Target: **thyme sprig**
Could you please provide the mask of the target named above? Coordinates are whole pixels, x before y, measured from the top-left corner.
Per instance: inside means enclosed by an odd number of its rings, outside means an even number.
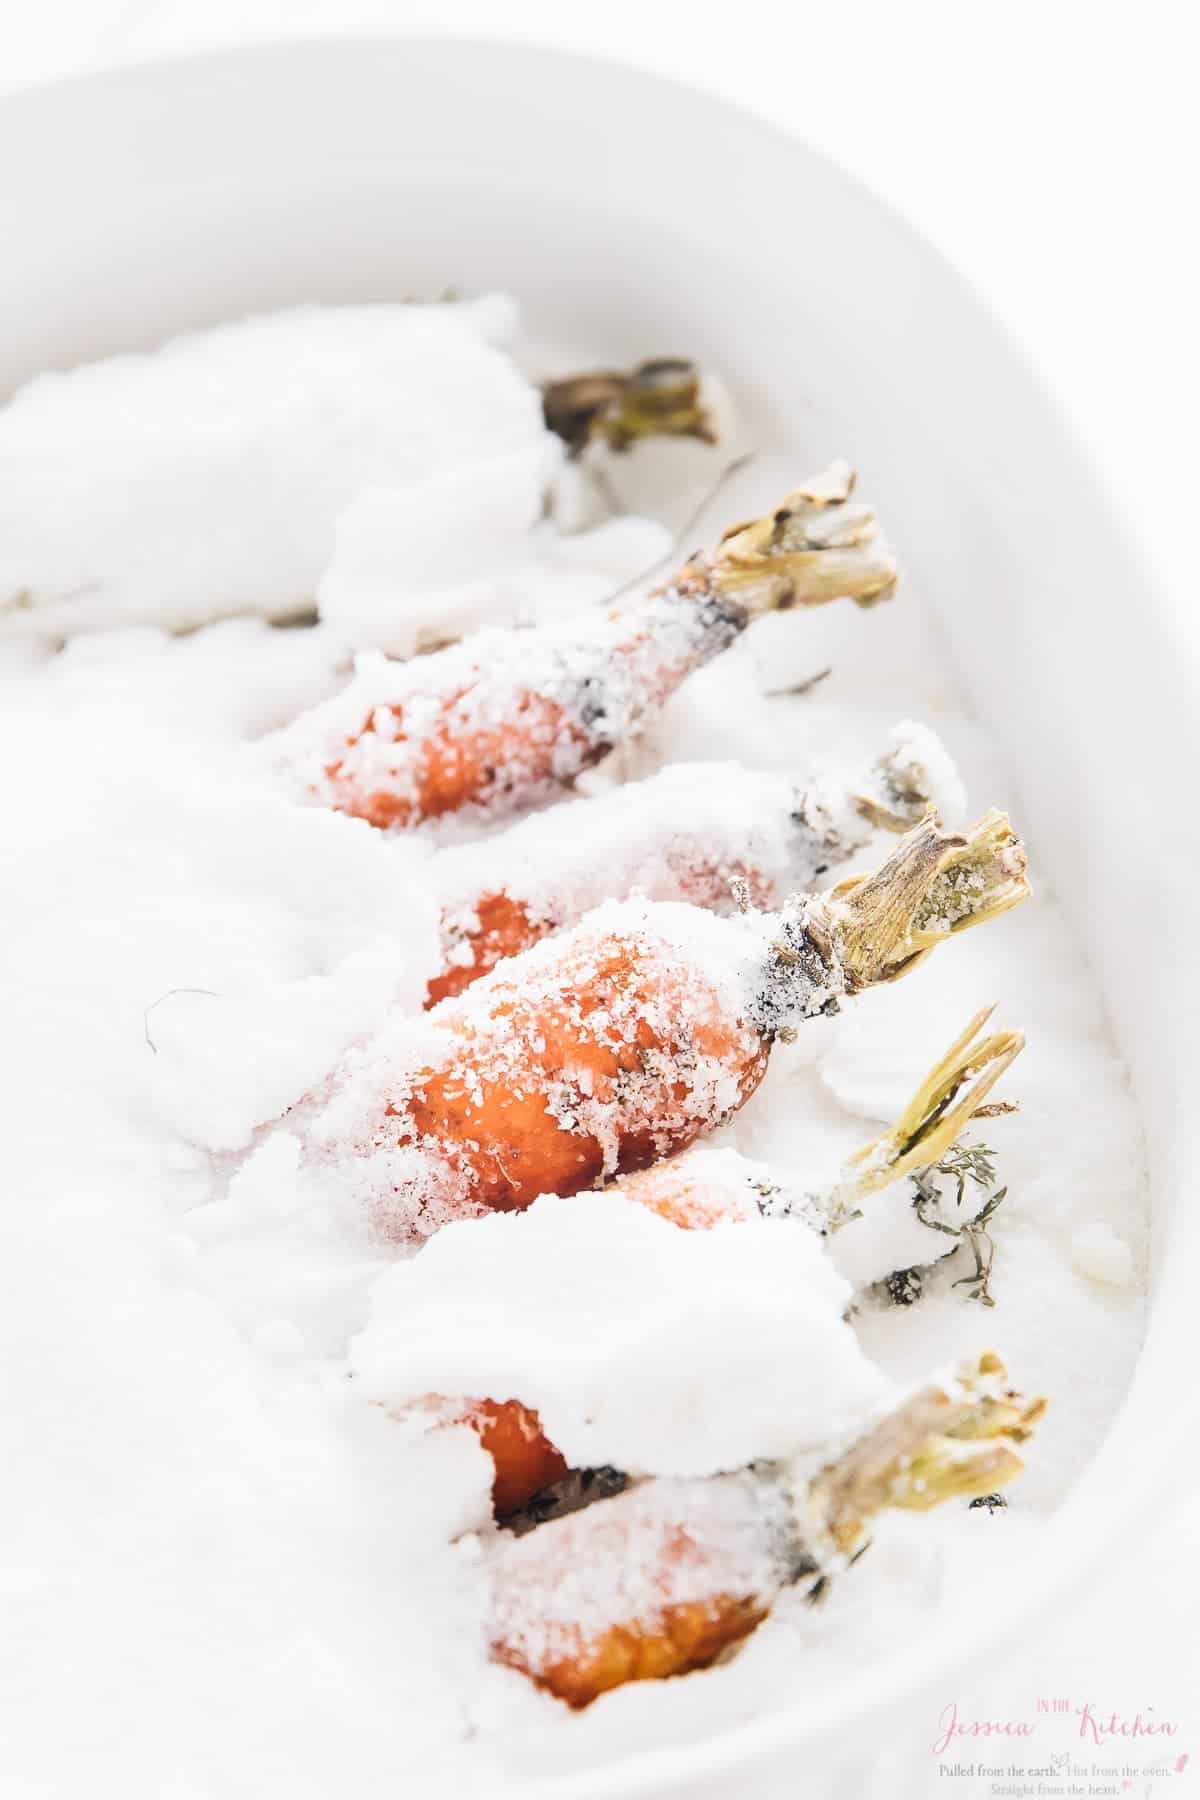
[[[990,1196],[984,1207],[974,1220],[965,1222],[962,1228],[962,1236],[969,1245],[975,1260],[975,1269],[970,1275],[958,1279],[953,1285],[974,1285],[969,1297],[991,1307],[996,1304],[989,1287],[995,1253],[995,1243],[985,1227],[1008,1192],[1006,1187],[998,1190]]]
[[[967,1180],[983,1188],[991,1188],[995,1182],[995,1151],[985,1144],[967,1145],[955,1142],[937,1163],[917,1173],[913,1178],[920,1198],[936,1200],[940,1197],[931,1177],[941,1175],[953,1179],[956,1184],[955,1204],[962,1206]]]
[[[996,1189],[995,1152],[989,1146],[954,1144],[938,1162],[916,1172],[911,1178],[916,1191],[913,1206],[919,1221],[928,1228],[950,1236],[970,1248],[976,1267],[967,1275],[956,1280],[952,1285],[971,1287],[969,1297],[990,1308],[997,1303],[989,1290],[995,1254],[995,1243],[986,1227],[1009,1192],[1006,1186]],[[978,1214],[955,1225],[929,1216],[929,1208],[941,1204],[941,1195],[935,1181],[939,1175],[955,1183],[954,1205],[962,1207],[968,1182],[986,1190],[992,1189]]]

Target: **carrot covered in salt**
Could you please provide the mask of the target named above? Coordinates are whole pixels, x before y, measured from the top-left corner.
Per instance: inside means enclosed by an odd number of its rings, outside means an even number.
[[[870,1520],[887,1509],[926,1511],[951,1498],[988,1494],[1015,1478],[1024,1466],[1014,1447],[1026,1440],[1046,1407],[1042,1399],[1027,1403],[1009,1389],[1001,1359],[988,1353],[947,1383],[936,1382],[917,1392],[810,1480],[784,1462],[705,1479],[650,1480],[518,1538],[501,1535],[492,1547],[489,1629],[492,1655],[575,1709],[628,1682],[679,1675],[704,1665],[754,1631],[784,1588],[811,1577],[817,1582],[842,1568],[863,1545]]]
[[[875,827],[901,832],[917,823],[930,804],[957,810],[956,776],[946,752],[929,729],[908,722],[895,728],[889,748],[855,782],[816,767],[800,778],[723,763],[674,765],[643,781],[542,811],[494,837],[441,851],[433,866],[442,915],[443,968],[429,983],[427,1005],[456,995],[501,961],[578,919],[605,900],[625,898],[634,891],[654,900],[682,900],[720,912],[733,912],[738,890],[760,908],[780,904],[791,891],[808,886],[867,842]]]
[[[917,1170],[935,1163],[951,1147],[1025,1044],[1022,1034],[1012,1031],[978,1036],[990,1014],[979,1013],[922,1082],[891,1129],[851,1157],[840,1172],[824,1182],[772,1181],[764,1167],[732,1150],[695,1147],[650,1168],[624,1177],[615,1190],[685,1230],[701,1229],[769,1217],[789,1217],[822,1233],[836,1228],[872,1194]],[[502,1520],[526,1508],[534,1497],[567,1475],[568,1465],[544,1431],[537,1413],[514,1398],[467,1403],[452,1416],[475,1429],[494,1466],[493,1504],[496,1517]]]
[[[574,928],[506,962],[459,997],[434,1008],[417,1028],[404,1021],[344,1065],[330,1106],[312,1124],[314,1148],[358,1158],[361,1190],[380,1229],[400,1239],[424,1236],[452,1218],[526,1207],[542,1193],[568,1194],[677,1152],[715,1127],[748,1098],[764,1075],[772,1043],[870,984],[900,977],[951,935],[1009,909],[1028,893],[1023,848],[1003,815],[990,813],[965,835],[946,834],[930,818],[905,836],[875,876],[850,878],[824,894],[794,897],[781,911],[720,918],[693,907],[639,901],[602,907]]]
[[[854,474],[839,464],[787,496],[770,515],[729,530],[712,552],[693,558],[663,587],[614,610],[528,630],[488,630],[424,658],[398,664],[366,656],[347,690],[298,719],[273,741],[275,759],[310,801],[365,819],[375,827],[409,828],[471,806],[497,817],[551,798],[618,744],[633,737],[687,676],[729,646],[755,617],[768,611],[819,605],[845,596],[867,606],[889,596],[896,582],[895,564],[880,544],[871,510],[851,502]]]

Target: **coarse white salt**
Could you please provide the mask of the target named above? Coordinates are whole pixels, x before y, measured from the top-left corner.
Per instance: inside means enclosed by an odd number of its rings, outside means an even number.
[[[448,1226],[415,1258],[384,1275],[372,1292],[370,1322],[352,1348],[352,1365],[366,1395],[394,1407],[427,1396],[516,1399],[537,1410],[544,1428],[573,1466],[610,1465],[633,1473],[704,1475],[819,1444],[859,1426],[887,1404],[890,1386],[862,1356],[843,1314],[850,1295],[811,1230],[784,1219],[686,1232],[616,1190],[540,1200],[526,1211]]]
[[[320,617],[340,642],[352,649],[375,649],[400,659],[428,651],[486,626],[547,624],[604,603],[664,557],[671,537],[653,520],[619,517],[564,537],[554,520],[543,520],[551,477],[563,455],[561,443],[548,435],[533,446],[400,488],[369,488],[352,501],[337,520],[333,558],[316,591]]]
[[[914,1307],[887,1307],[848,1288],[921,1250],[904,1186],[874,1197],[827,1248],[793,1220],[688,1234],[642,1210],[607,1192],[445,1228],[414,1260],[367,1228],[371,1200],[403,1193],[432,1229],[452,1218],[418,1145],[343,1160],[336,1138],[431,1041],[420,1003],[441,961],[439,859],[414,840],[281,797],[251,742],[339,689],[349,633],[227,620],[182,638],[123,619],[195,624],[229,609],[284,611],[313,601],[339,518],[356,497],[502,464],[496,516],[461,550],[491,605],[575,626],[667,546],[662,522],[624,518],[569,540],[560,516],[526,529],[544,435],[535,385],[493,347],[503,308],[304,310],[34,384],[0,420],[0,584],[9,632],[97,630],[54,655],[29,641],[0,643],[0,763],[9,773],[0,846],[6,1205],[0,1210],[1,1578],[12,1661],[6,1773],[30,1791],[292,1797],[495,1794],[705,1737],[783,1708],[818,1720],[911,1640],[914,1608],[932,1633],[945,1592],[1020,1579],[1027,1545],[1087,1465],[1128,1382],[1140,1339],[1144,1184],[1134,1105],[1070,925],[1047,894],[775,1049],[759,1091],[694,1157],[711,1198],[749,1156],[801,1190],[888,1123],[973,1011],[993,1000],[1030,1041],[1001,1091],[1021,1112],[981,1123],[1009,1193],[994,1219],[993,1310],[951,1285],[972,1263],[959,1251]],[[473,1434],[397,1421],[368,1391],[376,1351],[381,1385],[526,1385],[578,1454],[692,1468],[764,1454],[802,1428],[821,1438],[873,1383],[906,1387],[986,1344],[1002,1349],[1020,1386],[1053,1399],[1006,1514],[955,1509],[882,1522],[871,1552],[816,1610],[792,1590],[736,1658],[683,1680],[633,1685],[577,1718],[486,1657],[491,1466]],[[983,732],[955,713],[936,635],[912,590],[871,613],[838,607],[764,622],[682,688],[638,751],[612,756],[598,776],[635,811],[626,776],[689,760],[787,781],[817,753],[846,773],[868,766],[900,709],[938,724],[976,806],[1009,800],[1006,770]],[[471,879],[516,866],[528,898],[561,893],[595,816],[571,801],[513,834],[469,846]],[[673,939],[736,1006],[760,940],[679,907]],[[435,522],[406,623],[429,627],[454,583],[447,513]],[[762,509],[803,470],[765,456],[721,494],[730,519]],[[684,446],[640,447],[614,474],[635,505]],[[382,531],[376,587],[343,600],[365,634],[386,610]],[[1111,1273],[1133,1261],[1123,1286],[1071,1268],[1076,1239]],[[488,566],[509,536],[530,549],[500,580]],[[727,790],[715,782],[696,803],[723,830]],[[712,1067],[694,1071],[710,1102],[737,1098]],[[829,666],[829,679],[802,696],[775,692]],[[625,848],[616,829],[596,845],[615,865]],[[636,1008],[607,1024],[631,1034]]]
[[[286,1318],[265,1322],[254,1335],[255,1346],[267,1356],[285,1358],[300,1355],[304,1349],[304,1338],[294,1323]]]
[[[549,477],[562,452],[561,443],[547,434],[527,446],[397,487],[373,486],[359,492],[337,518],[332,559],[316,590],[320,617],[354,648],[371,647],[400,658],[409,656],[495,620],[499,581],[529,555],[528,537],[543,510]]]
[[[178,628],[245,611],[276,619],[311,607],[333,550],[335,522],[350,502],[370,488],[400,489],[493,458],[522,453],[537,458],[548,444],[538,391],[488,339],[499,323],[497,309],[488,303],[311,307],[252,318],[181,337],[148,354],[128,355],[32,380],[0,413],[0,630],[60,635],[143,618]]]
[[[1130,1284],[1134,1270],[1133,1255],[1128,1243],[1103,1222],[1095,1222],[1075,1232],[1071,1245],[1073,1266],[1082,1274],[1094,1281],[1110,1286],[1124,1288]]]

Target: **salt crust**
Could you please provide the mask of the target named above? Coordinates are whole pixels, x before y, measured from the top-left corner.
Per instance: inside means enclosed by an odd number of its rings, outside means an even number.
[[[281,618],[312,605],[334,545],[335,522],[348,504],[371,487],[403,488],[495,456],[548,453],[538,391],[488,339],[507,331],[510,308],[493,299],[467,305],[304,307],[181,337],[150,354],[128,355],[32,380],[0,413],[0,630],[56,634],[139,620],[186,627],[241,611]]]
[[[666,1479],[638,1488],[585,1524],[579,1515],[559,1521],[540,1544],[531,1536],[498,1547],[494,1562],[491,1625],[498,1638],[535,1668],[574,1656],[606,1630],[632,1625],[646,1631],[661,1630],[667,1608],[711,1604],[715,1591],[769,1604],[785,1577],[788,1522],[787,1492],[771,1480],[737,1473],[701,1483]],[[686,1541],[681,1543],[680,1520],[687,1520]]]
[[[827,1442],[870,1419],[892,1393],[889,1385],[862,1356],[844,1315],[852,1290],[832,1270],[818,1236],[783,1219],[684,1232],[617,1189],[608,1192],[538,1200],[528,1211],[448,1226],[414,1259],[395,1268],[374,1288],[370,1322],[352,1348],[352,1365],[368,1396],[390,1403],[433,1395],[518,1398],[536,1409],[548,1434],[574,1467],[610,1465],[635,1473],[702,1476]],[[455,1319],[453,1334],[443,1328],[448,1309]]]
[[[482,1172],[494,1161],[483,1138],[497,1092],[540,1095],[562,1131],[599,1142],[607,1174],[616,1172],[623,1139],[649,1131],[668,1149],[705,1129],[737,1105],[742,1075],[758,1054],[758,1034],[751,1021],[752,1001],[762,985],[769,915],[724,920],[691,905],[633,900],[603,904],[570,932],[542,942],[500,966],[457,998],[416,1019],[396,1012],[373,1037],[351,1051],[328,1085],[330,1098],[307,1127],[316,1154],[337,1163],[380,1229],[397,1241],[415,1241],[440,1229],[450,1219],[476,1214]],[[588,1065],[559,1067],[546,1059],[546,1034],[563,1026],[570,1041],[618,1050],[636,1040],[640,1025],[648,1025],[665,1048],[643,1055],[640,1066],[601,1088]],[[424,1098],[434,1080],[467,1104],[466,1120],[478,1116],[479,1138],[424,1121]],[[609,982],[603,973],[615,946],[638,979]],[[598,981],[609,996],[606,1011],[586,1010],[578,994]],[[717,1026],[710,1045],[704,1025]]]
[[[475,810],[486,823],[557,796],[580,773],[616,745],[633,737],[685,674],[725,649],[740,626],[679,600],[671,590],[623,610],[591,610],[530,634],[489,627],[427,657],[399,663],[371,650],[356,657],[354,680],[325,704],[300,717],[264,749],[297,797],[381,821],[380,804],[400,807],[401,824],[424,816],[427,761],[447,731],[459,742],[485,738],[495,770],[490,788]]]
[[[423,1794],[499,1794],[555,1772],[697,1737],[782,1704],[816,1712],[867,1663],[903,1650],[915,1611],[934,1622],[940,1594],[968,1582],[983,1616],[988,1582],[1016,1579],[1025,1535],[1083,1471],[1127,1382],[1138,1343],[1144,1258],[1141,1154],[1131,1102],[1086,971],[1051,895],[941,953],[917,976],[804,1028],[720,1141],[789,1174],[829,1167],[887,1120],[976,1006],[996,998],[1031,1041],[1006,1083],[1023,1112],[987,1125],[1011,1193],[997,1219],[996,1310],[986,1314],[951,1288],[956,1258],[914,1309],[860,1307],[852,1328],[865,1353],[900,1387],[995,1341],[1025,1386],[1055,1399],[1008,1513],[887,1521],[867,1559],[818,1612],[788,1594],[734,1662],[684,1681],[627,1688],[573,1720],[513,1672],[488,1666],[482,1638],[487,1543],[459,1534],[487,1520],[488,1464],[469,1433],[401,1426],[347,1380],[349,1346],[397,1274],[396,1253],[370,1235],[338,1169],[310,1158],[311,1123],[330,1096],[306,1094],[315,1055],[363,1056],[392,1007],[414,1014],[439,956],[437,889],[425,846],[282,800],[247,762],[246,744],[337,688],[346,646],[332,627],[279,635],[245,620],[174,641],[143,627],[82,638],[56,659],[10,637],[0,652],[0,745],[10,774],[1,842],[7,1189],[0,1268],[6,1483],[0,1501],[0,1572],[11,1644],[11,1770],[31,1795],[116,1785],[132,1796],[355,1795],[380,1800],[419,1774]],[[191,620],[231,601],[214,579],[226,566],[250,571],[257,597],[313,594],[326,549],[298,577],[274,495],[239,449],[222,462],[202,433],[203,481],[174,405],[135,397],[147,370],[125,361],[36,387],[6,419],[20,467],[6,483],[5,544],[53,512],[54,537],[36,541],[46,597],[92,578],[100,552],[119,551],[113,585],[37,617],[53,630],[148,611]],[[889,608],[766,622],[680,692],[621,773],[650,774],[662,760],[734,760],[787,775],[816,746],[859,768],[902,703],[939,726],[978,804],[1014,801],[996,752],[948,701],[936,640],[911,592]],[[1128,1288],[1078,1278],[1070,1259],[1099,1221],[1131,1251]],[[212,393],[241,429],[268,371],[255,353]],[[678,1377],[710,1354],[683,1309],[712,1302],[680,1283]],[[160,494],[184,492],[178,542],[205,541],[194,557],[147,524]],[[767,461],[730,512],[753,511],[796,472]],[[221,513],[262,530],[244,562],[212,527]],[[834,676],[807,698],[766,700],[762,692],[834,664]],[[81,444],[76,477],[59,452],[65,418]],[[512,415],[517,447],[535,436],[524,399]],[[865,1218],[830,1242],[835,1259],[869,1223]],[[873,1049],[873,1089],[850,1084]],[[198,370],[214,339],[179,350]],[[901,1190],[871,1201],[912,1211]]]

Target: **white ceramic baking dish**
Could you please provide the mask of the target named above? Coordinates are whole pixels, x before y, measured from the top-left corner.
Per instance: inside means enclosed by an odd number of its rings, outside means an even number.
[[[929,1772],[880,1774],[873,1752],[902,1721],[937,1716],[947,1676],[1019,1635],[1124,1539],[1159,1484],[1187,1395],[1197,1242],[1189,1097],[1200,1029],[1189,786],[1196,759],[1196,692],[1185,647],[1123,538],[1119,514],[1029,371],[975,296],[903,222],[804,145],[723,104],[624,68],[537,50],[460,43],[358,42],[289,45],[206,56],[63,83],[0,101],[0,394],[37,369],[150,342],[177,329],[303,299],[344,300],[506,286],[521,297],[534,332],[620,359],[678,345],[724,371],[759,439],[810,456],[849,446],[915,580],[941,614],[967,695],[1006,744],[1020,779],[1016,808],[1036,862],[1064,895],[1110,1003],[1115,1033],[1133,1071],[1149,1148],[1155,1227],[1151,1328],[1135,1385],[1084,1486],[1046,1529],[1036,1567],[984,1624],[963,1605],[897,1663],[867,1673],[817,1720],[783,1712],[689,1747],[640,1756],[555,1785],[555,1796],[721,1793],[924,1796]]]

